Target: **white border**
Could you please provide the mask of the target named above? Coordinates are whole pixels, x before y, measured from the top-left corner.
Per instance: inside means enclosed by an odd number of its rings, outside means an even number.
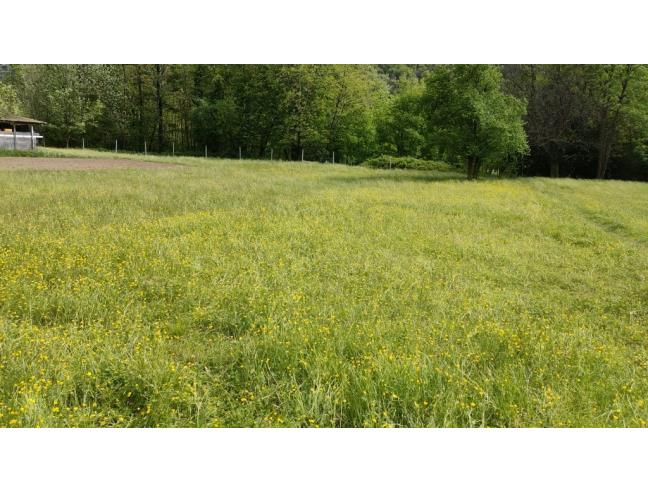
[[[234,1],[198,0],[113,0],[109,2],[78,0],[30,0],[27,6],[21,2],[3,2],[0,24],[3,63],[373,63],[642,63],[648,58],[645,6],[639,0],[617,0],[613,2],[598,0],[451,0],[238,0]]]
[[[599,1],[557,0],[536,1],[474,0],[434,1],[303,0],[173,1],[116,0],[101,3],[76,0],[32,0],[25,2],[3,2],[0,35],[4,42],[1,63],[554,63],[646,63],[646,9],[636,0]],[[648,430],[227,430],[26,430],[0,430],[0,490],[228,490],[499,490],[627,490],[645,486],[644,461]]]
[[[236,429],[200,430],[165,429],[159,430],[35,430],[5,430],[0,433],[0,489],[10,491],[38,490],[57,491],[174,490],[178,491],[211,490],[351,491],[470,490],[518,491],[633,490],[639,485],[645,486],[645,448],[648,430],[566,430],[550,429],[470,430],[466,429],[426,430],[341,430],[309,429],[244,430]]]

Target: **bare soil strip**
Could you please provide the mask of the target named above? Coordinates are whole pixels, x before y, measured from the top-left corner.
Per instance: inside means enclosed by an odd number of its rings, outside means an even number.
[[[71,158],[42,158],[20,157],[0,157],[0,170],[84,170],[107,169],[148,168],[160,168],[175,167],[174,164],[159,163],[122,159],[93,159]]]

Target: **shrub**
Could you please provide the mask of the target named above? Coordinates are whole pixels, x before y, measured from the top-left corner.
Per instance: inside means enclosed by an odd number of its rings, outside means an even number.
[[[457,169],[451,165],[440,161],[432,161],[414,158],[412,157],[396,157],[384,155],[369,159],[362,164],[363,166],[372,168],[397,169],[429,170],[440,171],[456,171]]]

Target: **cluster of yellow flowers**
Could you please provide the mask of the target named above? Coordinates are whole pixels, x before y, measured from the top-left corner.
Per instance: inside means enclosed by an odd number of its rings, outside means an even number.
[[[178,174],[168,170],[112,171],[97,179],[93,174],[1,174],[0,181],[13,191],[0,197],[0,426],[424,426],[627,425],[647,426],[648,352],[645,347],[646,306],[643,271],[648,271],[648,249],[644,241],[630,235],[646,232],[642,190],[611,184],[624,234],[612,234],[587,221],[586,210],[606,211],[598,197],[576,182],[573,200],[582,200],[581,207],[562,206],[565,191],[539,180],[514,184],[503,181],[476,183],[430,182],[364,169],[302,166],[298,170],[261,163],[197,165],[192,161]]]

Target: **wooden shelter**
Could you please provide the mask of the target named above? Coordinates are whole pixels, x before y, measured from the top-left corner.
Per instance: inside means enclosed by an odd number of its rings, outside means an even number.
[[[38,145],[39,141],[43,137],[38,133],[34,133],[34,126],[45,124],[45,122],[29,118],[11,115],[4,115],[0,114],[0,149],[19,150],[34,150]]]

